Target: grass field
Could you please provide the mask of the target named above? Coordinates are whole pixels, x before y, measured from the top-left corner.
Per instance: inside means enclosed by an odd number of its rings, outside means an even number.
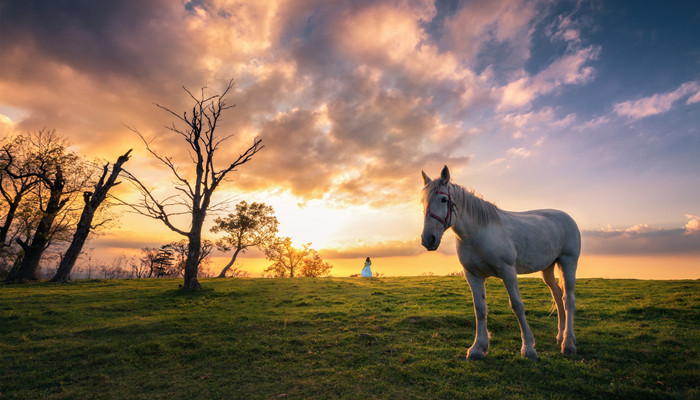
[[[463,398],[570,399],[642,398],[699,399],[700,391],[700,281],[647,281],[584,279],[577,283],[576,329],[579,354],[569,359],[561,355],[556,344],[556,314],[550,315],[550,292],[539,279],[521,279],[521,292],[540,358],[536,363],[520,358],[520,333],[500,280],[487,280],[491,350],[485,360],[469,363],[464,356],[474,337],[474,318],[470,292],[462,277],[409,277],[405,278],[203,279],[204,292],[184,293],[177,290],[178,280],[131,280],[85,281],[64,285],[44,283],[0,286],[0,398],[5,399],[308,399],[312,398],[383,399],[459,399]]]

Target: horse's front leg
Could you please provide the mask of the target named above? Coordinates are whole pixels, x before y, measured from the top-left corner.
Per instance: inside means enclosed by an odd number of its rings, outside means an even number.
[[[534,336],[531,331],[525,317],[524,306],[519,291],[517,275],[514,269],[510,268],[506,268],[502,278],[509,296],[510,305],[520,325],[522,342],[521,354],[525,357],[534,360],[538,358],[537,352],[534,347]]]
[[[484,358],[488,352],[489,344],[489,340],[487,328],[487,308],[485,298],[485,279],[473,275],[465,270],[465,274],[472,293],[476,320],[476,336],[473,345],[469,348],[467,358],[470,360],[478,360]]]

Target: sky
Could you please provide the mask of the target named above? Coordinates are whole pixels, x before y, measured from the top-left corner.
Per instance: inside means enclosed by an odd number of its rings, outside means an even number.
[[[300,244],[309,242],[335,265],[335,277],[360,272],[365,256],[373,257],[373,268],[387,275],[444,274],[460,270],[450,233],[437,252],[426,253],[419,240],[423,222],[421,169],[433,178],[448,164],[454,182],[468,187],[506,211],[559,208],[575,218],[583,234],[583,251],[578,276],[586,277],[675,279],[700,277],[700,4],[694,1],[525,1],[509,0],[283,1],[167,0],[94,2],[90,0],[20,1],[0,0],[0,135],[51,128],[70,139],[73,150],[87,158],[112,161],[132,147],[134,156],[124,167],[147,182],[165,197],[173,180],[129,128],[140,130],[157,150],[181,162],[183,172],[191,167],[178,139],[166,129],[174,120],[155,103],[180,112],[192,105],[184,89],[216,93],[234,80],[229,102],[237,106],[224,113],[221,135],[234,135],[220,151],[221,160],[237,156],[258,136],[266,147],[253,160],[239,168],[219,194],[222,199],[264,202],[273,206],[280,223],[280,233]],[[90,240],[95,256],[136,255],[139,249],[180,239],[159,223],[123,211],[120,225]],[[250,251],[240,263],[255,276],[267,265],[259,252]],[[129,199],[129,187],[123,184],[117,194]],[[216,253],[214,269],[227,255]]]

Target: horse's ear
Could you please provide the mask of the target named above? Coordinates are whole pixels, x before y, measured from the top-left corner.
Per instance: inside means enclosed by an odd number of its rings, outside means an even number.
[[[426,185],[431,182],[431,180],[428,176],[424,171],[421,171],[422,177],[425,185]]]
[[[445,165],[441,172],[441,182],[444,186],[445,185],[449,184],[450,180],[450,173],[448,167]]]

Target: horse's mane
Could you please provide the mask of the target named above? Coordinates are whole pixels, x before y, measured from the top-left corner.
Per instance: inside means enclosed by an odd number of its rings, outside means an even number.
[[[484,226],[494,223],[500,223],[500,217],[498,213],[499,209],[497,206],[483,199],[472,191],[460,185],[449,183],[448,189],[454,203],[459,210],[463,210],[478,224]],[[435,179],[428,183],[425,188],[426,202],[436,192],[441,184],[440,179]]]

